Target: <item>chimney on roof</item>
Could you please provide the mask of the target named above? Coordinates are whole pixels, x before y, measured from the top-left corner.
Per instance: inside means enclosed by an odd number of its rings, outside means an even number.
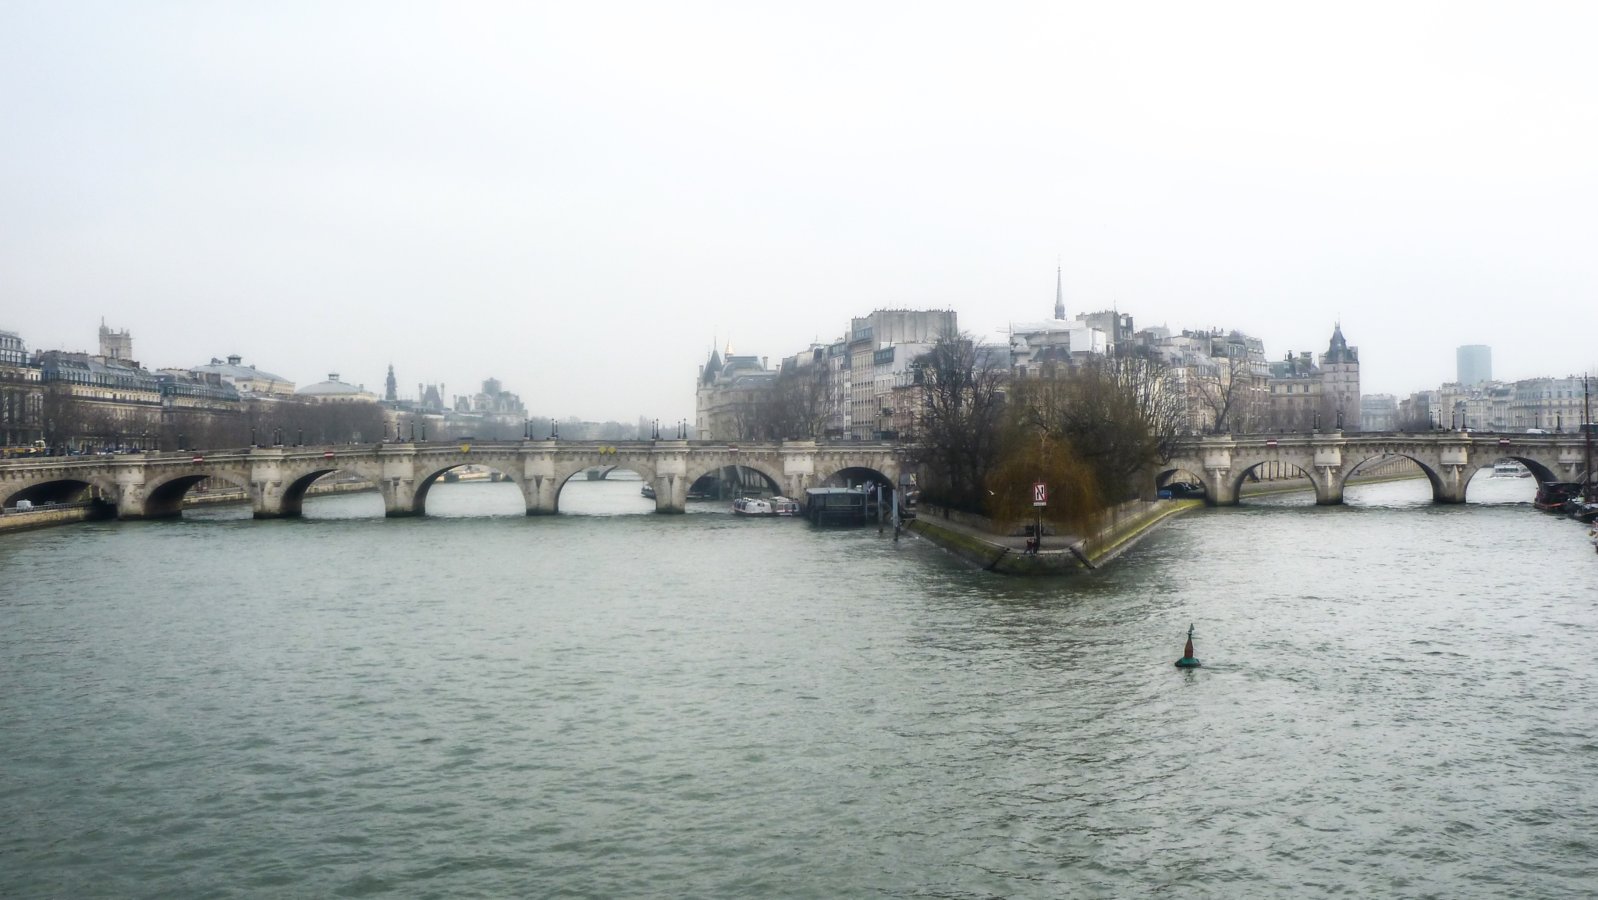
[[[241,363],[241,356],[235,354],[228,356],[228,364],[236,366]]]

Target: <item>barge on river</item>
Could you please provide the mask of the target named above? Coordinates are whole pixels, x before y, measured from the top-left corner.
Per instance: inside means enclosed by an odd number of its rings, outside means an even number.
[[[805,515],[814,525],[864,525],[868,519],[868,495],[865,487],[825,487],[806,489]]]

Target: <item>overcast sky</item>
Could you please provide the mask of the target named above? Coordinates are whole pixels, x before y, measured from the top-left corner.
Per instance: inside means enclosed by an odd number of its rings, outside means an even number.
[[[306,385],[332,372],[377,390],[391,362],[406,396],[423,380],[462,394],[497,376],[539,416],[692,418],[694,375],[716,340],[775,362],[876,308],[953,308],[963,328],[984,336],[1051,314],[1058,260],[1070,313],[1116,307],[1143,326],[1236,328],[1263,338],[1269,356],[1325,348],[1335,321],[1361,353],[1364,391],[1403,394],[1453,379],[1457,345],[1488,343],[1499,379],[1598,371],[1598,8],[1590,3],[1170,3],[909,4],[0,2],[0,329],[20,332],[31,349],[94,350],[99,322],[133,331],[136,356],[149,367],[192,366],[229,353]]]

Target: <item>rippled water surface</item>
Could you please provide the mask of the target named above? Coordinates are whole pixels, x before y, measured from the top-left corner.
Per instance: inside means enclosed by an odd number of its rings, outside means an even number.
[[[651,516],[633,481],[570,484],[559,517],[525,518],[510,484],[439,485],[424,519],[384,520],[375,494],[312,499],[304,521],[253,521],[238,507],[190,511],[182,521],[85,525],[0,537],[0,895],[82,897],[1060,897],[1578,897],[1598,893],[1597,557],[1577,524],[1533,512],[1526,480],[1477,478],[1465,507],[1433,507],[1421,482],[1350,488],[1347,507],[1315,509],[1300,495],[1182,516],[1094,577],[1017,580],[971,571],[922,541],[730,517],[715,503],[678,517]],[[1190,621],[1205,668],[1174,669]]]

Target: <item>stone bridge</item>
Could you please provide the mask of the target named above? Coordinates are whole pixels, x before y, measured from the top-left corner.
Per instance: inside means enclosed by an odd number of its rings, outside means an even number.
[[[257,447],[203,452],[33,458],[0,462],[0,504],[11,506],[19,500],[66,501],[89,497],[113,508],[120,519],[180,516],[184,495],[205,478],[244,489],[256,518],[298,517],[308,487],[319,479],[341,472],[373,483],[382,495],[388,517],[424,515],[427,492],[447,471],[470,464],[494,469],[521,488],[528,516],[558,513],[560,490],[572,476],[594,466],[631,469],[655,489],[657,513],[684,513],[689,487],[701,477],[728,465],[744,467],[763,474],[777,492],[804,501],[805,489],[829,483],[876,481],[895,486],[908,465],[903,447],[888,443],[791,441],[740,445],[674,440],[605,443],[548,440],[457,443],[389,443],[309,447]]]
[[[1524,434],[1446,431],[1411,433],[1365,433],[1255,434],[1196,437],[1184,440],[1158,474],[1157,484],[1173,480],[1180,469],[1199,479],[1206,488],[1207,501],[1213,505],[1236,505],[1241,485],[1252,470],[1266,463],[1279,463],[1302,472],[1314,485],[1317,505],[1341,504],[1347,478],[1367,462],[1403,456],[1417,464],[1430,482],[1435,503],[1464,503],[1468,482],[1477,471],[1507,457],[1526,465],[1537,481],[1579,481],[1585,470],[1583,437],[1579,434]]]

